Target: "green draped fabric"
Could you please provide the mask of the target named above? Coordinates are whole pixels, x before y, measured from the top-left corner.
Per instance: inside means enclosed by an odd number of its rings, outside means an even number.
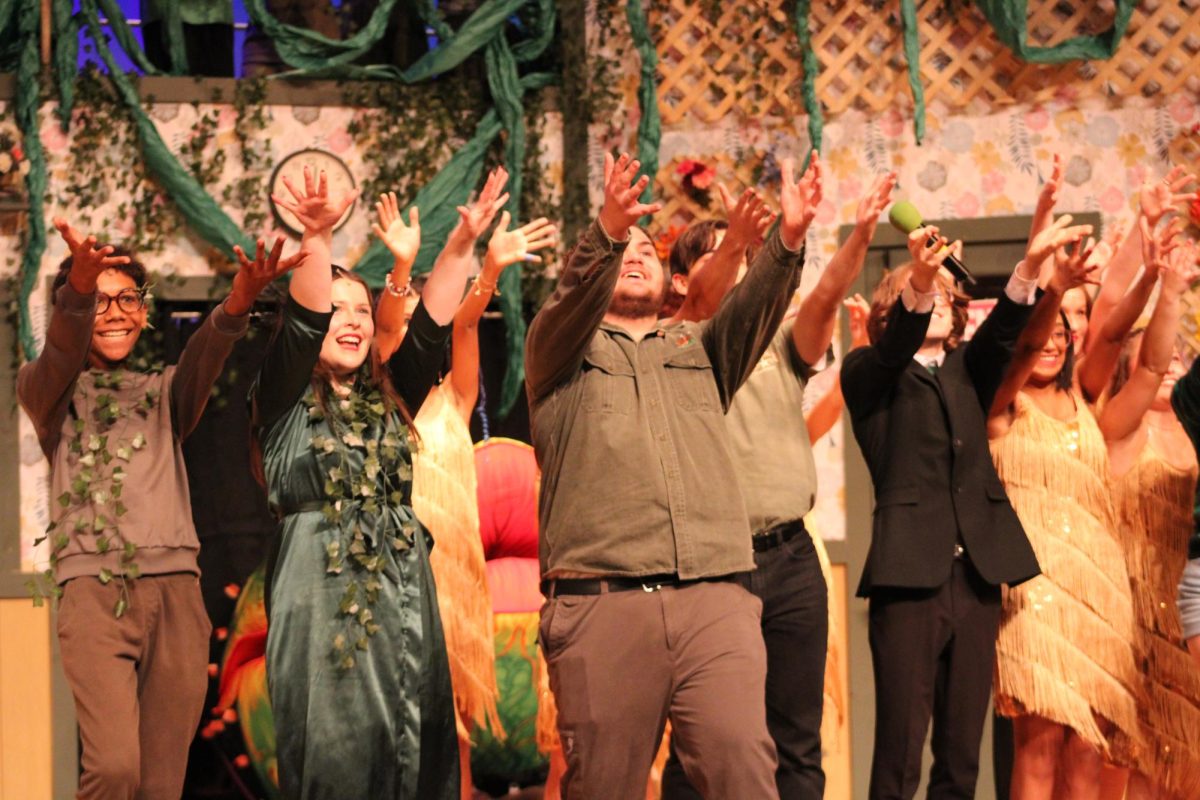
[[[78,68],[78,35],[80,26],[78,17],[73,13],[73,4],[71,0],[52,0],[53,30],[53,65],[59,97],[58,114],[62,131],[68,131],[74,102],[74,83]]]
[[[815,89],[816,78],[820,70],[819,61],[812,46],[809,24],[811,9],[811,0],[797,0],[794,16],[794,22],[802,56],[803,71],[802,90],[803,101],[808,120],[808,130],[811,148],[820,151],[823,134],[823,114]],[[805,164],[806,169],[810,154],[806,153]]]
[[[17,9],[17,32],[21,46],[17,63],[16,116],[22,135],[24,150],[31,168],[25,179],[29,200],[29,216],[25,250],[21,258],[19,292],[19,339],[26,358],[34,358],[37,352],[29,310],[29,299],[37,282],[42,258],[46,245],[46,230],[44,206],[42,201],[47,189],[47,171],[45,153],[41,143],[38,110],[40,103],[38,76],[41,68],[39,57],[40,3],[27,1],[20,3]]]
[[[650,34],[647,18],[641,0],[627,0],[626,15],[633,41],[641,59],[637,97],[641,116],[637,133],[637,156],[641,164],[641,172],[651,178],[641,199],[644,204],[652,201],[655,181],[657,177],[661,136],[661,121],[658,107],[656,75],[658,61],[656,49]],[[648,224],[650,218],[644,218],[641,224]]]
[[[142,106],[138,92],[129,76],[118,68],[100,28],[95,0],[83,0],[81,7],[98,53],[108,70],[119,97],[131,114],[140,139],[143,159],[150,173],[176,205],[191,228],[205,240],[231,259],[235,258],[233,247],[236,243],[249,253],[254,248],[254,241],[220,207],[197,180],[170,151]]]
[[[903,45],[907,66],[907,73],[914,104],[914,134],[916,143],[920,146],[924,137],[926,125],[926,105],[923,88],[920,78],[920,51],[919,34],[914,0],[901,0],[901,14],[903,29]]]
[[[1073,37],[1056,45],[1047,47],[1027,45],[1028,0],[974,0],[994,28],[999,39],[1021,59],[1030,63],[1055,64],[1073,60],[1107,59],[1112,57],[1126,32],[1133,12],[1137,4],[1135,0],[1117,0],[1113,25],[1101,33]]]

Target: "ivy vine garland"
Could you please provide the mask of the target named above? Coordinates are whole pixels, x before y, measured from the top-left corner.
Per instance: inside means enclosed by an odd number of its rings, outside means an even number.
[[[332,436],[317,434],[310,439],[325,478],[322,514],[338,534],[326,547],[326,574],[339,575],[349,569],[350,579],[339,602],[340,628],[331,641],[331,657],[342,671],[355,667],[355,652],[368,650],[370,640],[380,629],[372,610],[378,599],[387,558],[384,548],[389,547],[399,553],[411,548],[418,528],[410,518],[395,524],[389,510],[400,511],[404,498],[402,483],[411,481],[412,471],[407,455],[408,427],[392,424],[395,417],[387,399],[377,387],[363,388],[361,380],[349,396],[331,401],[328,423]],[[308,417],[313,423],[327,418],[311,391],[308,396]],[[354,464],[359,456],[363,460],[360,467]]]
[[[116,371],[91,371],[92,385],[97,392],[91,404],[92,426],[83,417],[74,420],[71,437],[67,442],[70,468],[74,477],[69,488],[56,499],[58,514],[34,545],[50,540],[49,567],[27,583],[37,607],[47,599],[57,600],[63,592],[54,577],[61,553],[68,547],[72,536],[95,536],[94,544],[96,553],[119,552],[117,570],[102,568],[97,578],[106,585],[117,579],[121,587],[113,612],[118,619],[129,607],[129,581],[140,577],[140,569],[136,561],[136,544],[123,538],[119,523],[127,510],[122,499],[127,473],[125,467],[148,444],[144,433],[127,434],[131,414],[146,420],[162,401],[159,389],[148,389],[129,410],[112,394],[123,389],[128,374]],[[77,390],[86,402],[90,390],[80,385]],[[162,372],[160,367],[150,371]]]

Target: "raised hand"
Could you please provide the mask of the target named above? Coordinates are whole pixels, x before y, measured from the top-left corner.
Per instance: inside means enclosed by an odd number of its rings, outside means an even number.
[[[503,166],[499,166],[490,173],[483,189],[475,200],[468,205],[457,207],[460,218],[459,224],[452,236],[458,234],[468,238],[473,242],[484,233],[500,210],[509,201],[509,194],[502,191],[508,180],[509,174]]]
[[[541,262],[541,257],[531,254],[535,251],[546,249],[556,244],[557,238],[557,227],[545,218],[540,218],[523,226],[510,231],[511,215],[505,210],[490,239],[485,260],[485,270],[491,268],[500,271],[512,264],[522,261]]]
[[[1054,269],[1047,287],[1061,296],[1071,289],[1088,284],[1099,284],[1097,273],[1100,267],[1100,261],[1091,257],[1096,244],[1090,237],[1085,241],[1082,237],[1057,248],[1054,252]]]
[[[763,199],[752,189],[748,188],[735,200],[723,185],[717,184],[727,211],[728,227],[725,234],[725,240],[730,242],[730,246],[744,249],[760,241],[772,222],[774,215]]]
[[[1198,179],[1179,166],[1174,166],[1161,182],[1144,182],[1139,193],[1139,202],[1142,214],[1148,219],[1152,228],[1167,214],[1175,210],[1178,205],[1196,199],[1198,193],[1182,191]]]
[[[239,316],[248,312],[263,289],[277,278],[301,264],[307,255],[303,249],[288,258],[280,258],[285,241],[283,237],[277,237],[269,254],[265,250],[264,239],[257,239],[255,259],[250,260],[240,246],[235,245],[234,249],[241,267],[234,277],[231,291],[225,303],[226,312]]]
[[[95,291],[96,282],[100,274],[106,270],[121,265],[130,263],[130,258],[125,255],[111,255],[116,249],[109,244],[98,248],[95,236],[85,236],[60,217],[55,217],[52,222],[66,243],[71,255],[72,263],[68,278],[75,290],[82,294],[90,294]]]
[[[604,166],[605,196],[598,222],[613,240],[625,241],[629,230],[642,216],[656,214],[662,207],[661,203],[642,204],[639,198],[651,180],[647,175],[637,176],[641,163],[624,152],[615,162],[611,154],[606,152]]]
[[[802,245],[808,228],[815,216],[818,207],[822,199],[822,181],[818,151],[812,150],[808,169],[798,182],[794,179],[795,164],[794,159],[786,158],[781,165],[781,186],[780,201],[782,216],[780,235],[788,249],[795,251]]]
[[[856,293],[853,297],[844,299],[843,304],[847,310],[851,341],[850,347],[853,349],[864,346],[869,345],[868,324],[870,313],[870,303],[860,294]]]
[[[945,249],[961,247],[961,242],[955,242],[952,247],[948,239],[940,234],[939,227],[930,225],[912,231],[907,238],[907,245],[913,264],[914,277],[920,281],[913,287],[921,291],[928,291],[945,258]]]
[[[862,197],[856,210],[856,229],[863,233],[868,241],[873,237],[880,217],[890,202],[891,193],[895,186],[898,179],[897,172],[889,172],[876,180],[867,194]]]
[[[1040,269],[1043,263],[1059,249],[1091,235],[1093,231],[1092,225],[1071,226],[1072,215],[1066,214],[1056,220],[1047,227],[1036,234],[1027,245],[1025,260],[1028,269],[1035,272]]]
[[[414,263],[420,246],[421,236],[418,207],[412,206],[409,211],[409,224],[405,224],[398,206],[397,198],[394,192],[382,193],[375,205],[378,222],[372,225],[373,232],[390,250],[397,261],[409,266]]]
[[[1150,222],[1145,215],[1139,217],[1138,223],[1142,237],[1142,253],[1145,270],[1151,270],[1157,274],[1161,274],[1166,264],[1167,256],[1177,245],[1176,239],[1182,227],[1175,224],[1178,220],[1163,228],[1157,230]]]
[[[1200,277],[1200,270],[1197,266],[1197,246],[1191,239],[1184,239],[1175,246],[1166,257],[1162,270],[1162,290],[1182,294]]]
[[[336,200],[331,199],[328,194],[327,176],[324,171],[320,171],[315,179],[309,167],[305,166],[303,170],[304,187],[302,191],[298,190],[287,176],[282,177],[284,184],[291,196],[291,200],[273,194],[272,199],[281,207],[291,212],[305,228],[307,234],[329,234],[359,194],[357,189],[350,191],[343,197]]]

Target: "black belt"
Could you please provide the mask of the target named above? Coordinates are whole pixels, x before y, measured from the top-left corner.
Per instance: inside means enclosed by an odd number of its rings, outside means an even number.
[[[567,578],[543,580],[540,585],[541,593],[548,599],[563,595],[599,595],[607,593],[641,590],[651,592],[664,588],[678,588],[703,582],[722,582],[734,580],[734,575],[729,575],[707,578],[684,580],[673,574],[636,577],[584,578]]]
[[[763,532],[752,536],[753,551],[762,552],[774,549],[798,535],[807,532],[802,518],[775,525]]]

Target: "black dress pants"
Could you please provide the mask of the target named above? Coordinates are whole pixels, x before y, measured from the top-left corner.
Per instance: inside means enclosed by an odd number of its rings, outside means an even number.
[[[828,592],[814,545],[808,533],[801,529],[794,537],[772,549],[755,553],[756,571],[739,576],[742,585],[763,601],[762,630],[767,652],[766,700],[767,726],[777,750],[776,784],[781,800],[820,800],[824,794],[825,777],[822,768],[820,732],[824,699],[824,680],[828,634]],[[664,769],[662,800],[688,800],[702,797],[687,781],[672,744],[671,756]]]
[[[910,800],[919,786],[923,745],[932,718],[932,750],[934,758],[927,796],[933,800],[974,798],[979,762],[980,744],[991,691],[996,640],[1001,608],[1000,588],[986,583],[966,558],[955,559],[950,579],[937,589],[873,588],[869,608],[869,635],[874,668],[876,707],[876,727],[869,796],[873,800]]]

